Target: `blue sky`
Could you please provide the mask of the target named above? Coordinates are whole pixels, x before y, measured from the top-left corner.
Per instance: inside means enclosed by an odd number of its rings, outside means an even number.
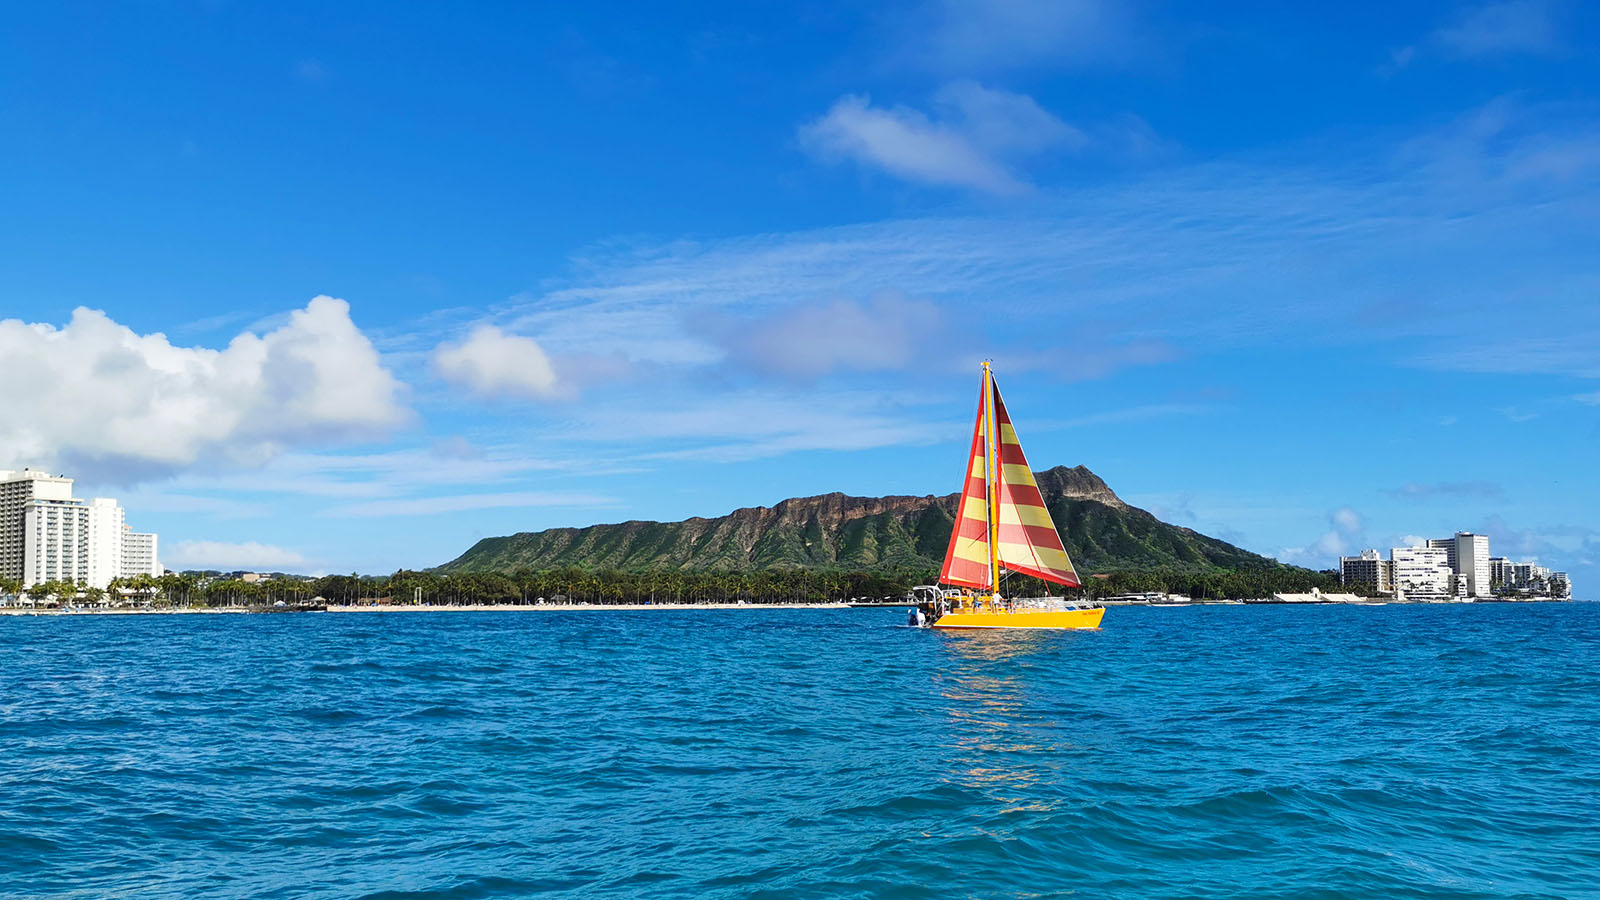
[[[931,0],[883,6],[214,3],[38,4],[8,8],[0,34],[0,466],[38,465],[78,477],[82,493],[118,496],[136,527],[160,531],[168,565],[376,571],[444,562],[484,535],[633,518],[678,519],[819,492],[947,494],[958,486],[980,358],[992,357],[1034,466],[1088,464],[1125,498],[1172,520],[1301,565],[1330,566],[1339,553],[1466,529],[1489,532],[1493,551],[1572,570],[1581,597],[1600,577],[1600,350],[1600,14],[1579,2],[1292,5]]]

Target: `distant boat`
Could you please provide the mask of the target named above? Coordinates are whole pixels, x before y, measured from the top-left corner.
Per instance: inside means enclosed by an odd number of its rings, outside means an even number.
[[[953,531],[937,587],[920,589],[916,607],[911,612],[912,623],[943,629],[1066,629],[1097,628],[1106,610],[1098,605],[1051,597],[1005,599],[1001,594],[1002,568],[1070,588],[1081,584],[1042,498],[988,364],[984,362],[977,418]]]

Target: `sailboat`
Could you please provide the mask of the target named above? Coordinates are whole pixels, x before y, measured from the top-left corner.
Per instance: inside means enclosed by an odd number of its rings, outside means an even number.
[[[1077,587],[1081,584],[1040,493],[990,369],[990,362],[984,362],[979,408],[954,527],[937,586],[918,589],[920,600],[912,614],[917,623],[941,629],[1065,629],[1098,628],[1105,609],[1099,606],[1058,597],[1007,599],[1001,596],[1002,570],[1028,575],[1063,587]]]

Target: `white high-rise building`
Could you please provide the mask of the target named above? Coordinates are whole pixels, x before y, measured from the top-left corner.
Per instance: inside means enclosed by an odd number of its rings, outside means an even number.
[[[1550,586],[1551,596],[1556,599],[1567,600],[1572,599],[1572,590],[1569,576],[1564,572],[1552,572],[1550,578]]]
[[[1488,597],[1492,595],[1491,582],[1493,574],[1490,561],[1488,536],[1459,531],[1453,538],[1427,540],[1427,548],[1446,550],[1448,564],[1453,573],[1458,576],[1461,596]]]
[[[124,526],[121,550],[122,554],[121,573],[123,577],[131,577],[142,574],[158,577],[165,573],[158,560],[157,535],[153,533],[144,533],[134,532]]]
[[[1414,599],[1443,600],[1454,595],[1452,589],[1452,571],[1447,550],[1441,547],[1411,547],[1391,549],[1392,574],[1394,587]]]
[[[1488,536],[1459,531],[1455,537],[1455,573],[1464,580],[1467,593],[1474,597],[1488,597],[1492,595],[1491,583],[1492,579]]]
[[[1393,589],[1393,561],[1382,559],[1377,549],[1369,549],[1354,557],[1341,557],[1340,563],[1341,585],[1364,585],[1375,592],[1388,593]]]
[[[43,499],[30,500],[24,508],[24,532],[25,554],[22,580],[25,586],[53,580],[84,584],[88,579],[89,541],[89,506],[83,501],[69,498],[65,500]]]
[[[1513,584],[1515,576],[1514,571],[1514,564],[1506,557],[1491,557],[1489,561],[1491,583],[1498,582],[1502,588],[1510,588]]]
[[[1447,539],[1428,539],[1425,544],[1426,548],[1446,550],[1447,555],[1447,563],[1452,572],[1456,572],[1458,566],[1457,547],[1456,538]]]
[[[1520,588],[1528,586],[1533,576],[1533,571],[1536,566],[1533,562],[1513,562],[1510,567],[1512,574],[1509,585]]]
[[[26,579],[26,559],[33,554],[28,553],[26,513],[29,503],[35,500],[51,500],[66,501],[72,499],[72,480],[31,469],[17,471],[0,470],[0,576],[21,579]]]
[[[126,529],[124,512],[116,500],[108,498],[93,498],[88,505],[88,567],[87,584],[105,589],[111,580],[123,574],[123,535]]]
[[[142,571],[155,575],[163,574],[156,556],[156,535],[132,533],[135,545],[131,557],[127,546],[130,533],[121,507],[111,498],[78,499],[73,497],[73,479],[30,469],[16,471],[0,470],[0,575],[20,579],[25,588],[49,580],[69,580],[83,586],[106,587],[113,578]]]

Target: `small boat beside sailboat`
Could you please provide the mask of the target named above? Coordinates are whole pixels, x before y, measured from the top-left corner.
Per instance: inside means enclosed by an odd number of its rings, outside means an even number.
[[[939,579],[941,585],[918,588],[910,623],[943,629],[1061,629],[1098,628],[1105,608],[1063,597],[1006,598],[1001,595],[1002,571],[1027,575],[1062,587],[1077,588],[1080,582],[1038,488],[988,364],[984,363],[979,407],[963,489],[958,500],[954,527]]]

